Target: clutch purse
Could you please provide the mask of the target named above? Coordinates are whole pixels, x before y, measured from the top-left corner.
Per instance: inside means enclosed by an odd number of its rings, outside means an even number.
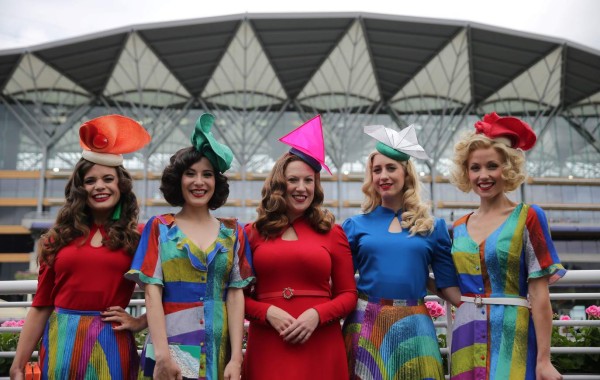
[[[25,380],[41,380],[41,370],[38,363],[36,362],[28,362],[25,366]]]

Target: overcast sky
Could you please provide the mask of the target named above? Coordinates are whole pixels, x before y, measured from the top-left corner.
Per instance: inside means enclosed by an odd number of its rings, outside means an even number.
[[[334,1],[318,0],[172,0],[0,0],[0,49],[5,49],[30,46],[132,25],[244,13],[315,12],[364,12],[456,20],[469,21],[568,40],[600,51],[600,1],[594,0],[414,0],[365,0],[361,1],[349,0]]]

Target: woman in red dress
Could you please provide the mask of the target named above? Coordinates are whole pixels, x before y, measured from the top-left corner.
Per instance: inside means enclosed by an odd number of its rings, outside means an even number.
[[[140,235],[138,228],[139,207],[133,189],[132,177],[122,165],[122,154],[135,151],[150,142],[150,136],[141,125],[134,120],[120,115],[106,115],[86,122],[80,128],[80,141],[84,150],[65,188],[65,205],[59,210],[54,226],[40,239],[40,267],[37,290],[20,336],[9,377],[14,380],[25,379],[24,368],[41,337],[39,360],[43,379],[59,379],[80,380],[92,378],[107,380],[132,380],[137,378],[139,358],[133,333],[147,327],[146,315],[133,319],[124,309],[129,303],[136,284],[122,277],[130,266]]]
[[[290,141],[285,142],[295,147],[278,159],[263,187],[257,221],[245,227],[253,254],[253,263],[257,281],[251,292],[246,297],[246,316],[250,323],[243,376],[245,380],[286,379],[322,379],[327,380],[348,379],[345,350],[339,321],[356,306],[357,297],[352,260],[346,236],[340,226],[335,224],[333,215],[321,207],[324,198],[319,172],[323,163],[322,134],[319,123],[317,130],[320,134],[320,149],[297,147]],[[321,156],[309,156],[310,151],[321,151]],[[315,118],[299,128],[296,132],[310,123],[320,122]]]

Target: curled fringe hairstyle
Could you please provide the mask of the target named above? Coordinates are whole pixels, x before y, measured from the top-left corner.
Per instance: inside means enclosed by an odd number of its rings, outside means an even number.
[[[405,173],[404,186],[402,190],[403,194],[401,228],[409,230],[411,236],[416,234],[427,235],[434,231],[434,219],[429,210],[429,206],[421,200],[421,184],[417,176],[416,169],[411,160],[405,161],[396,161],[403,169]],[[364,182],[362,188],[365,198],[361,206],[362,212],[367,213],[372,211],[383,203],[380,195],[375,189],[373,182],[373,161],[375,156],[382,153],[375,151],[370,154],[367,161],[367,165]]]
[[[255,222],[255,226],[257,230],[264,239],[272,238],[281,235],[288,226],[290,222],[287,216],[287,204],[285,198],[287,187],[287,183],[285,175],[285,171],[287,167],[291,162],[300,161],[305,162],[299,157],[289,153],[285,153],[276,162],[269,175],[265,181],[262,190],[262,199],[257,209],[258,216]],[[320,233],[328,232],[332,227],[335,221],[334,215],[322,207],[324,196],[323,190],[321,184],[319,172],[315,172],[315,181],[314,198],[304,215],[313,229]]]
[[[508,192],[515,190],[525,181],[526,177],[524,153],[519,149],[513,149],[502,143],[489,138],[485,135],[472,132],[468,132],[462,136],[456,144],[454,148],[453,166],[450,172],[450,181],[462,191],[466,193],[470,192],[472,188],[469,178],[468,171],[468,161],[470,156],[473,151],[493,147],[499,154],[503,162],[502,167],[502,177],[505,183],[505,191]]]
[[[170,205],[182,207],[185,203],[181,182],[184,172],[197,162],[201,160],[204,155],[193,147],[187,147],[179,150],[170,157],[170,162],[163,171],[161,178],[160,189],[165,199]],[[215,189],[213,194],[207,205],[210,210],[215,210],[224,205],[229,195],[229,189],[228,178],[213,168],[215,183]]]
[[[83,237],[82,245],[90,234],[90,227],[93,221],[91,211],[86,203],[88,195],[84,187],[84,175],[96,164],[82,158],[76,165],[72,174],[65,187],[65,205],[59,210],[54,226],[40,238],[40,254],[39,261],[53,266],[57,252],[77,238]],[[116,170],[120,192],[121,216],[119,220],[107,220],[104,226],[108,237],[101,242],[111,250],[123,249],[132,256],[135,251],[140,238],[138,223],[139,208],[136,196],[133,191],[133,184],[132,177],[123,166],[117,166]]]

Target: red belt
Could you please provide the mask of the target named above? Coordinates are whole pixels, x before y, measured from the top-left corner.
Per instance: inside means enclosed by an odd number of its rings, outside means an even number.
[[[290,299],[296,296],[312,296],[329,297],[331,296],[328,291],[316,290],[302,290],[294,289],[289,287],[285,287],[282,291],[262,293],[256,296],[258,300],[269,298],[273,298],[282,297],[286,299]]]

